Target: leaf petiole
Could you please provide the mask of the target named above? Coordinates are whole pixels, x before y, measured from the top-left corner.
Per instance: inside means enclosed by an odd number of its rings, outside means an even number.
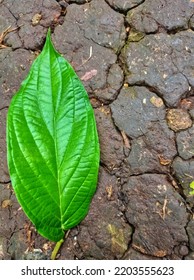
[[[51,256],[51,260],[55,260],[59,250],[61,246],[68,236],[70,231],[69,229],[68,231],[66,231],[64,239],[62,239],[56,243],[56,244],[52,252]]]
[[[61,239],[61,240],[57,242],[52,252],[51,256],[51,260],[55,260],[59,250],[64,241],[64,239]]]

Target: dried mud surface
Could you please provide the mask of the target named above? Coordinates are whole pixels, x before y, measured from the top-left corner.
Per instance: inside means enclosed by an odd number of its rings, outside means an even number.
[[[0,0],[0,34],[10,26],[17,29],[7,35],[1,43],[4,47],[0,49],[0,230],[0,259],[48,259],[55,244],[41,237],[23,212],[15,197],[10,180],[6,162],[6,116],[10,101],[28,72],[32,62],[40,52],[43,46],[48,27],[52,28],[52,38],[57,50],[67,58],[83,82],[95,111],[101,149],[101,158],[98,187],[87,216],[79,225],[70,231],[60,251],[59,259],[170,259],[194,259],[194,196],[190,195],[190,184],[194,178],[194,0],[177,0],[175,5],[173,0],[166,1],[160,0],[92,0],[88,1],[80,0],[36,0],[32,1]]]

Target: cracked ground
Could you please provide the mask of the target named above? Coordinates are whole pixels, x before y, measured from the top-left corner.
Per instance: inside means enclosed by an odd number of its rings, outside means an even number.
[[[145,259],[194,259],[194,197],[190,193],[190,184],[194,179],[194,0],[87,0],[68,0],[64,1],[46,0],[20,0],[0,0],[0,35],[10,26],[14,30],[1,39],[0,54],[0,259],[48,259],[55,244],[40,236],[23,212],[16,199],[11,184],[6,162],[6,151],[5,132],[6,116],[10,101],[28,72],[32,62],[42,50],[48,27],[52,29],[52,37],[55,47],[69,61],[84,84],[95,112],[101,147],[101,158],[98,187],[87,216],[79,225],[70,231],[60,251],[59,259],[130,259],[134,260]]]

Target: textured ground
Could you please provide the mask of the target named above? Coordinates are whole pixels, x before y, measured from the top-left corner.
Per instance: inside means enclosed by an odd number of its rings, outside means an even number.
[[[62,248],[60,259],[194,259],[194,196],[190,195],[190,182],[194,180],[194,0],[93,0],[89,1],[75,0],[58,1],[54,0],[0,0],[0,34],[9,26],[18,29],[8,34],[1,43],[8,47],[0,49],[0,259],[48,259],[54,244],[38,235],[34,227],[25,216],[17,202],[11,186],[6,161],[5,126],[7,110],[11,99],[29,70],[31,64],[43,46],[48,27],[52,27],[52,37],[57,50],[67,58],[85,85],[95,111],[101,146],[101,159],[98,188],[91,205],[89,214],[79,226],[71,230]]]

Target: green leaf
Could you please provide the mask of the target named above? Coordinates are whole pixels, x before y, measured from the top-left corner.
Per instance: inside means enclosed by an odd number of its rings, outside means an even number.
[[[194,195],[194,186],[194,181],[190,183],[190,188],[192,188],[193,190],[191,192],[190,190],[190,195]]]
[[[51,41],[49,29],[45,45],[41,53],[34,62],[27,77],[22,83],[20,89],[12,99],[7,118],[7,150],[8,166],[13,187],[18,200],[26,214],[36,227],[39,233],[50,240],[57,241],[63,238],[65,231],[75,226],[87,215],[90,203],[96,189],[99,164],[99,145],[94,113],[86,92],[81,82],[70,65],[54,48]]]

